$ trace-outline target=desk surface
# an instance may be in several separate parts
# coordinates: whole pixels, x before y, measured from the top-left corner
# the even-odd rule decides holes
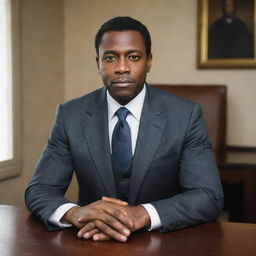
[[[59,256],[87,255],[122,256],[130,255],[134,256],[149,255],[166,255],[185,256],[189,255],[212,256],[228,255],[237,256],[256,256],[256,224],[228,223],[209,223],[178,231],[161,234],[156,231],[150,232],[142,231],[132,234],[127,243],[123,244],[115,241],[101,242],[86,241],[76,238],[76,230],[71,228],[60,231],[48,232],[42,223],[36,218],[30,215],[27,211],[11,206],[0,206],[0,220],[1,224],[0,233],[0,250],[1,256],[26,256],[30,255]]]

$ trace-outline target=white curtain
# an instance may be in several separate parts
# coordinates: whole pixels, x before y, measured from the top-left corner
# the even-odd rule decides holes
[[[11,37],[11,17],[10,15],[11,11],[10,0],[0,0],[0,162],[12,159],[13,157],[13,129],[12,98],[12,74]]]

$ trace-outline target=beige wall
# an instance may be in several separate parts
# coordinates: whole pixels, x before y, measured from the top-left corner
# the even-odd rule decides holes
[[[96,70],[94,44],[94,35],[101,24],[111,17],[121,15],[128,15],[137,18],[147,25],[152,35],[153,47],[153,67],[148,78],[148,82],[157,83],[190,83],[213,84],[224,84],[228,85],[228,122],[227,141],[229,145],[233,145],[256,146],[256,72],[254,69],[248,70],[210,70],[198,70],[196,66],[197,44],[197,0],[131,0],[127,1],[121,0],[96,0],[92,1],[88,0],[65,0],[65,99],[76,97],[99,87],[101,83]]]
[[[20,0],[20,45],[21,59],[20,63],[21,73],[21,81],[22,125],[22,174],[16,178],[0,181],[0,204],[6,204],[23,205],[24,189],[28,181],[32,174],[33,170],[48,136],[51,125],[54,118],[55,110],[57,104],[63,101],[64,97],[64,78],[63,71],[64,67],[63,28],[63,2],[58,0]]]
[[[228,84],[228,143],[234,145],[256,146],[256,120],[255,116],[256,102],[255,98],[256,94],[256,70],[200,70],[196,69],[197,0],[131,0],[127,1],[119,0],[20,0],[21,48],[21,78],[22,100],[22,175],[16,178],[0,181],[0,204],[10,204],[23,205],[23,199],[24,189],[32,173],[41,151],[47,139],[54,116],[57,104],[71,98],[79,96],[99,87],[101,83],[97,71],[95,62],[94,37],[98,28],[105,20],[118,15],[129,15],[139,19],[147,25],[152,35],[154,60],[152,70],[148,78],[148,82],[157,83],[205,83]],[[76,190],[70,190],[70,197],[75,198]]]

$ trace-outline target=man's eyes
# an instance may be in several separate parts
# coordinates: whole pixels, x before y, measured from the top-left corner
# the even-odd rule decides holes
[[[105,56],[104,59],[103,57],[104,61],[108,62],[112,62],[116,60],[117,58],[118,60],[118,57],[113,55],[107,55],[109,56]],[[132,54],[134,55],[129,55],[127,58],[131,61],[138,61],[141,57],[142,56],[136,55]]]
[[[140,58],[140,56],[138,55],[130,55],[128,56],[129,60],[134,61],[138,61]]]
[[[117,58],[114,56],[105,56],[104,59],[106,62],[112,62]]]

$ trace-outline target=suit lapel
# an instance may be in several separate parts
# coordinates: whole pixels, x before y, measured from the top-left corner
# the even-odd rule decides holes
[[[132,172],[130,181],[129,198],[129,204],[134,205],[145,176],[148,170],[153,159],[160,142],[166,123],[163,111],[155,108],[151,107],[152,99],[150,92],[151,89],[147,86],[146,98],[145,99],[141,117],[139,130],[134,157],[133,158]]]
[[[84,129],[84,133],[87,140],[90,153],[100,177],[105,189],[110,197],[115,197],[117,196],[112,168],[109,139],[108,122],[108,111],[106,97],[106,91],[104,87],[99,94],[95,99],[95,103],[86,110],[87,117],[85,122],[83,122]]]

